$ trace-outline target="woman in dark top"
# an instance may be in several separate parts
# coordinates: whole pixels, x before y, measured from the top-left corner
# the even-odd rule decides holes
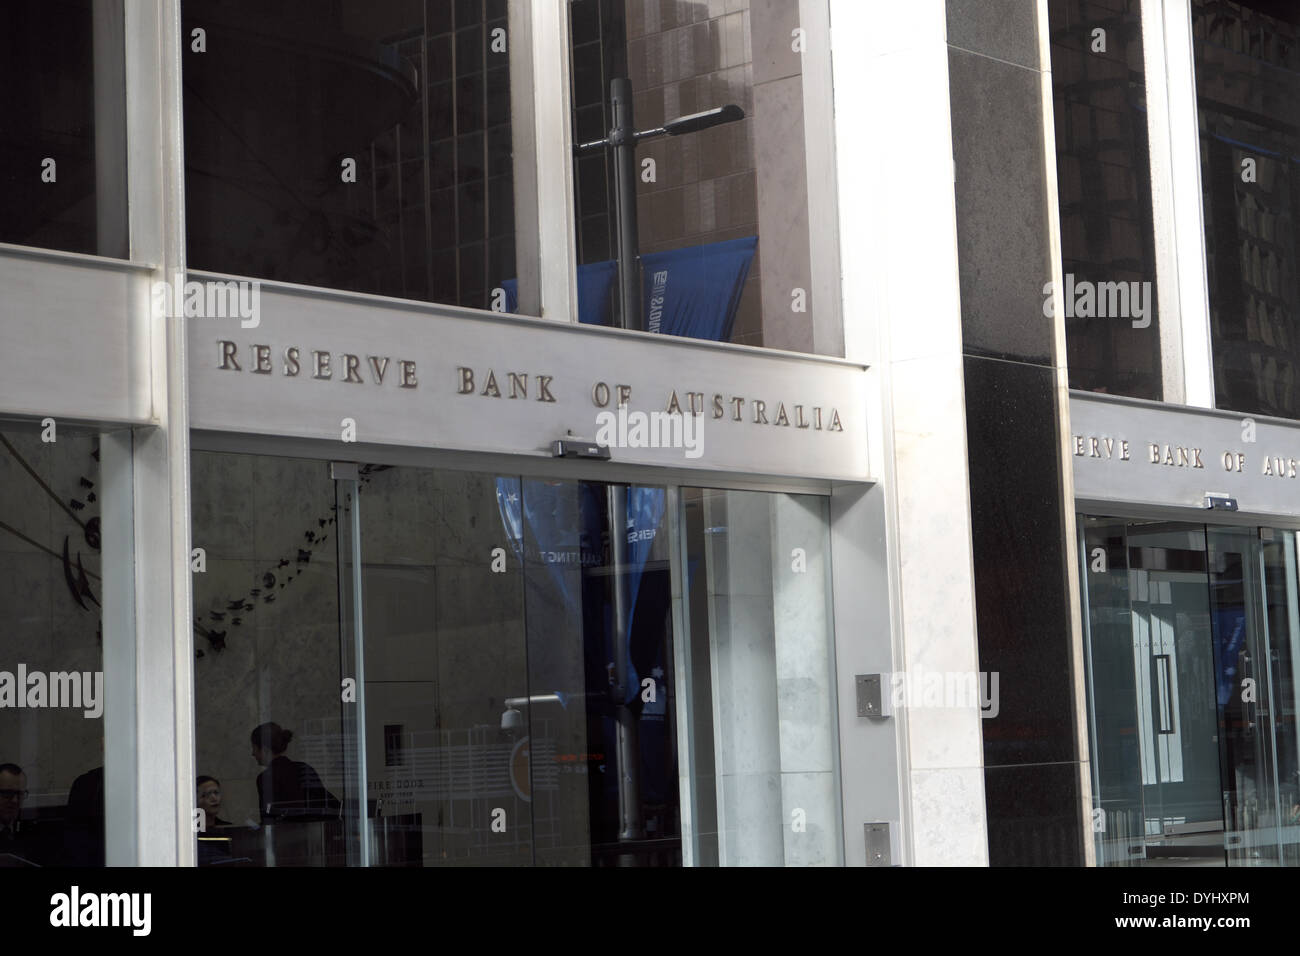
[[[286,818],[331,817],[339,815],[340,803],[325,787],[315,770],[307,763],[290,760],[284,753],[294,734],[274,723],[264,723],[253,730],[250,738],[253,759],[266,768],[257,778],[258,802],[263,821],[268,822]]]

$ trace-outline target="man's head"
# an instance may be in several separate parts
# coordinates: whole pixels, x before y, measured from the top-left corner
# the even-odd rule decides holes
[[[27,777],[20,766],[10,763],[2,763],[0,767],[0,826],[10,827],[19,818],[23,801],[27,795]]]

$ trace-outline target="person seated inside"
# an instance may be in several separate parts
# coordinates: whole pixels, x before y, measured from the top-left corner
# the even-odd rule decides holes
[[[218,827],[232,826],[230,822],[220,818],[219,813],[222,801],[222,792],[220,782],[213,777],[202,775],[197,778],[196,786],[197,808],[203,812],[203,823],[201,832],[206,832]]]
[[[36,829],[32,823],[21,819],[23,802],[28,795],[26,774],[21,767],[12,763],[0,763],[0,866],[40,865],[44,860],[40,859],[44,854]]]
[[[274,723],[264,723],[253,730],[250,736],[253,758],[266,769],[257,777],[258,804],[264,823],[285,819],[320,819],[339,816],[341,805],[337,798],[326,789],[316,771],[306,763],[291,760],[284,754],[293,734]]]

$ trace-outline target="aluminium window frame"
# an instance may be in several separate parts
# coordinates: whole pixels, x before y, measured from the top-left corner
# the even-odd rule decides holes
[[[1160,327],[1164,403],[1214,409],[1215,399],[1196,88],[1190,0],[1141,0],[1141,17],[1156,258],[1156,277],[1160,306]]]

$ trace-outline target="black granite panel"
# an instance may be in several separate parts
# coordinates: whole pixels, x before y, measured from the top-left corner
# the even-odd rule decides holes
[[[998,675],[998,714],[983,721],[985,765],[1053,762],[1076,759],[1069,612],[1071,598],[1066,573],[1065,535],[1054,401],[1054,371],[1037,365],[966,357],[965,374],[975,586],[980,667],[983,672]]]
[[[1077,763],[1063,763],[1005,767],[985,767],[985,782],[990,866],[1082,866],[1084,862],[1084,840]]]

